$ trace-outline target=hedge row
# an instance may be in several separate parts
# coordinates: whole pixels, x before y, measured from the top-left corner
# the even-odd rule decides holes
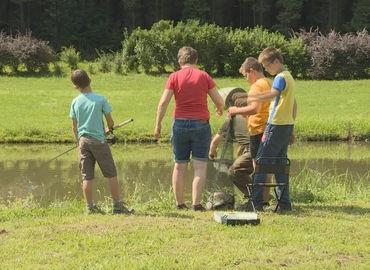
[[[342,35],[332,30],[328,35],[322,35],[317,29],[309,32],[302,31],[296,36],[299,36],[307,46],[307,49],[312,60],[311,65],[308,72],[311,78],[316,79],[362,79],[370,77],[370,34],[365,30],[359,31],[355,34],[353,33],[349,33]]]
[[[138,72],[140,67],[146,74],[154,71],[163,73],[179,69],[177,58],[178,49],[184,46],[192,46],[198,51],[199,57],[198,65],[212,75],[227,76],[238,76],[239,67],[246,57],[252,56],[257,58],[260,52],[269,45],[280,49],[284,58],[284,63],[291,72],[294,77],[306,79],[363,79],[370,78],[370,34],[365,30],[343,35],[334,31],[325,36],[317,30],[303,31],[294,34],[288,39],[278,32],[271,32],[261,27],[238,29],[222,28],[213,24],[201,24],[197,21],[180,22],[176,25],[171,21],[162,20],[154,24],[150,30],[137,28],[132,33],[124,32],[123,48],[121,52],[100,52],[96,62],[100,64],[98,69],[104,72],[112,71],[121,73],[123,69]],[[0,72],[9,67],[13,72],[17,72],[22,65],[30,72],[48,71],[48,63],[59,60],[66,62],[74,70],[77,66],[80,56],[73,46],[68,48],[63,47],[59,56],[49,47],[47,42],[33,38],[31,34],[10,36],[0,32]]]
[[[55,54],[53,50],[48,45],[46,41],[39,40],[31,36],[31,33],[27,33],[26,35],[18,34],[14,36],[8,35],[7,36],[4,32],[0,32],[0,72],[2,72],[7,65],[13,72],[17,72],[20,66],[24,65],[28,72],[34,72],[38,71],[43,72],[47,72],[49,63],[55,60]]]
[[[261,27],[238,29],[222,28],[212,24],[201,24],[197,21],[180,22],[176,25],[171,21],[162,21],[154,24],[150,30],[146,30],[138,28],[130,34],[126,32],[123,44],[123,53],[125,61],[129,70],[137,70],[140,65],[145,72],[149,73],[155,69],[159,72],[165,72],[168,67],[175,71],[179,68],[176,59],[178,49],[183,46],[191,46],[198,50],[199,58],[198,64],[209,73],[224,76],[237,76],[240,65],[248,56],[257,57],[259,53],[268,46],[275,46],[281,50],[286,65],[294,77],[320,79],[354,79],[370,77],[369,63],[370,57],[370,36],[366,30],[348,34],[342,35],[333,31],[326,36],[322,35],[318,30],[302,31],[293,34],[290,39],[286,39],[283,35],[277,32],[271,32]]]

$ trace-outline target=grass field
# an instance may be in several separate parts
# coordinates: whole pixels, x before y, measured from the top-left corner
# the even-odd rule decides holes
[[[370,269],[370,254],[368,226],[370,203],[362,201],[346,201],[330,203],[302,204],[296,203],[293,212],[285,215],[272,213],[259,213],[260,225],[228,226],[220,224],[213,220],[213,212],[197,213],[190,211],[179,211],[166,207],[166,196],[162,200],[152,201],[139,210],[134,216],[121,216],[103,215],[85,216],[82,211],[84,203],[75,201],[52,202],[49,207],[40,207],[30,199],[11,203],[6,206],[0,204],[0,232],[1,250],[0,257],[2,270],[13,269],[198,269],[336,269]]]
[[[15,77],[1,76],[0,81],[0,96],[1,100],[0,113],[3,119],[0,123],[0,142],[69,142],[73,140],[69,110],[71,101],[78,93],[72,86],[69,77]],[[367,140],[370,136],[370,130],[369,111],[367,111],[369,79],[358,81],[296,81],[298,110],[295,132],[299,140]],[[112,115],[117,124],[132,117],[135,121],[116,132],[121,139],[132,142],[148,142],[154,140],[153,135],[157,105],[162,93],[167,75],[153,76],[141,74],[118,75],[114,74],[98,74],[92,76],[92,88],[97,92],[105,95],[111,104],[113,111]],[[248,90],[250,86],[243,78],[214,78],[219,88],[232,87],[239,87]],[[163,141],[168,141],[171,127],[171,118],[173,105],[172,101],[163,122]],[[215,133],[225,117],[216,118],[210,102],[212,132]]]

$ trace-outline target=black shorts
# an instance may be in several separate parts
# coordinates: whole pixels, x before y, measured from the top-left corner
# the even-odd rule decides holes
[[[250,136],[250,150],[251,156],[254,160],[256,158],[258,151],[259,145],[260,145],[263,134],[263,133],[260,134],[252,136]]]

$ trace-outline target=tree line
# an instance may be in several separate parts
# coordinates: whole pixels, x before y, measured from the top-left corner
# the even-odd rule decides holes
[[[276,31],[287,37],[300,29],[319,29],[321,33],[329,33],[333,30],[343,33],[354,32],[370,26],[370,0],[207,0],[83,0],[79,1],[71,0],[1,0],[0,5],[0,30],[13,35],[18,33],[25,34],[31,32],[33,36],[48,42],[53,49],[58,52],[64,46],[68,47],[72,45],[78,50],[85,59],[94,59],[97,55],[97,50],[102,51],[116,50],[120,49],[124,31],[132,32],[136,29],[150,29],[152,25],[161,20],[168,20],[177,23],[195,19],[202,23],[214,24],[220,27],[226,27],[233,29],[253,28],[259,26],[270,31]]]

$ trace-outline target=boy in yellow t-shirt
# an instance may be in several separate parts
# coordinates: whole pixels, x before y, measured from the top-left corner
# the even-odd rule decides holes
[[[231,116],[239,114],[246,116],[248,116],[248,129],[250,137],[250,150],[253,161],[253,165],[255,166],[255,161],[260,143],[269,117],[270,100],[265,101],[253,101],[248,103],[248,106],[240,107],[231,107],[227,110]],[[233,97],[235,104],[241,105],[246,99],[248,95],[256,96],[257,95],[262,95],[270,92],[271,86],[271,81],[264,76],[262,65],[258,61],[258,60],[252,57],[248,57],[242,64],[239,71],[247,80],[248,82],[252,84],[249,93],[236,93]],[[264,201],[266,205],[269,197],[269,188],[265,188],[264,195]],[[271,176],[267,176],[267,182],[270,182]]]
[[[270,92],[262,95],[258,95],[254,96],[248,95],[248,102],[257,101],[262,102],[266,100],[273,100],[271,104],[269,117],[266,128],[263,135],[256,158],[265,157],[270,158],[287,159],[288,145],[294,143],[294,137],[293,133],[297,109],[297,105],[295,97],[295,84],[294,79],[290,73],[285,67],[283,61],[283,57],[280,51],[273,47],[268,47],[260,53],[258,60],[264,68],[270,75],[275,76]],[[281,194],[281,199],[279,205],[279,211],[292,211],[289,186],[285,190],[284,187],[276,187],[277,192]],[[263,188],[258,186],[253,189],[252,197],[256,211],[263,210]],[[288,183],[288,174],[275,174],[275,179],[277,183]],[[254,175],[254,184],[264,183],[266,178],[265,174],[261,173]],[[263,164],[269,164],[273,162],[279,163],[275,160],[265,160]]]

